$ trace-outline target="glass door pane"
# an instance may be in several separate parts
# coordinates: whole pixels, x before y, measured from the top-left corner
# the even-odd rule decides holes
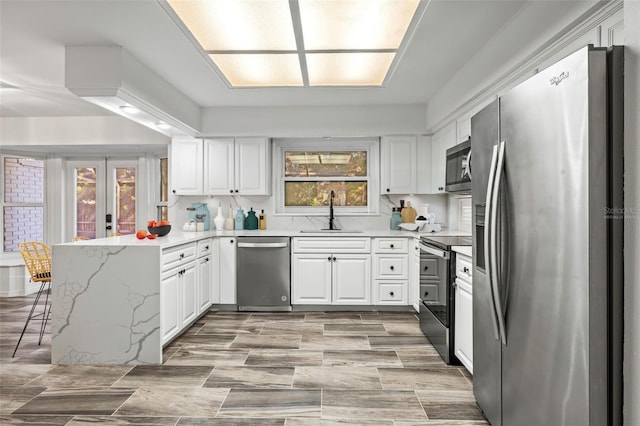
[[[102,236],[98,234],[96,223],[98,216],[98,181],[99,177],[98,172],[98,166],[92,167],[73,167],[74,179],[74,217],[73,236],[84,238],[93,239]]]
[[[108,210],[114,212],[115,217],[113,219],[114,229],[111,231],[117,235],[132,234],[136,232],[136,166],[132,167],[113,167],[113,180],[109,183],[113,185],[112,189],[114,194],[113,203],[113,208]]]

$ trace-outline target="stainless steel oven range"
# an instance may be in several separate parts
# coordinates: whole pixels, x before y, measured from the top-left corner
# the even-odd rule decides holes
[[[453,286],[455,279],[455,253],[450,249],[454,246],[470,246],[472,242],[471,237],[449,236],[422,236],[420,243],[420,295],[421,303],[419,316],[421,329],[447,364],[460,364],[454,353],[454,321],[455,315],[454,308],[455,304]]]

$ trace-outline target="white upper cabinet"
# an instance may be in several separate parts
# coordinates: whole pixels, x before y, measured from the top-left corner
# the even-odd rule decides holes
[[[245,138],[234,138],[192,139],[188,140],[176,139],[172,140],[171,161],[171,173],[172,191],[177,195],[270,195],[270,160],[269,139],[262,137],[249,137]]]
[[[415,136],[387,136],[382,138],[381,143],[381,184],[380,186],[382,194],[412,194],[416,192],[416,153],[417,145]]]
[[[205,195],[270,195],[270,170],[269,139],[261,137],[248,137],[240,138],[209,139],[205,140]]]
[[[235,170],[234,163],[234,150],[235,144],[233,138],[222,138],[218,139],[204,139],[204,162],[206,165],[204,176],[204,193],[209,194],[221,194],[228,195],[233,192],[235,178],[234,175]]]
[[[417,163],[417,169],[416,176],[417,174],[416,189],[416,194],[430,194],[432,190],[432,136],[420,136],[417,141],[417,148],[416,153]]]
[[[432,140],[432,184],[431,193],[445,193],[446,169],[446,150],[452,147],[456,144],[456,122],[452,122],[434,134]]]
[[[173,138],[171,146],[171,157],[170,161],[171,167],[171,186],[172,192],[178,195],[199,195],[203,194],[203,163],[202,159],[203,151],[202,139],[186,138]]]

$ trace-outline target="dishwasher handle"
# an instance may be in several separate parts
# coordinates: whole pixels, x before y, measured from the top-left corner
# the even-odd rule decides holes
[[[288,243],[284,242],[280,243],[255,243],[239,242],[237,246],[239,248],[286,248],[288,247]]]

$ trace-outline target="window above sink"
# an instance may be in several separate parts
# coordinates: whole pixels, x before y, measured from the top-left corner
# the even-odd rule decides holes
[[[276,205],[275,213],[286,215],[313,215],[328,216],[331,190],[336,194],[334,201],[336,215],[357,215],[378,214],[378,179],[372,178],[379,173],[378,159],[379,143],[378,138],[333,138],[328,139],[274,139],[274,188]]]

